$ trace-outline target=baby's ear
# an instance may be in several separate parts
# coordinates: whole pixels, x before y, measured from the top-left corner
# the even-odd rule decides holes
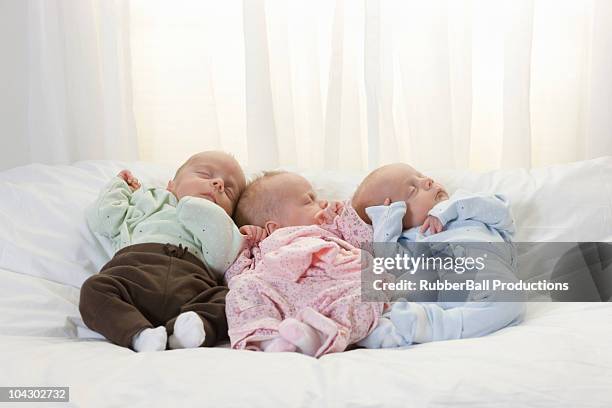
[[[272,234],[276,229],[280,228],[280,225],[277,223],[273,221],[268,221],[267,223],[266,221],[265,227],[264,227],[266,231],[268,236]]]

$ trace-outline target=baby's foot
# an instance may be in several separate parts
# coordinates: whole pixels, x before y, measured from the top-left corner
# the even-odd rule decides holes
[[[411,302],[400,302],[395,303],[390,313],[391,321],[408,344],[413,343],[422,343],[432,341],[432,331],[427,314],[423,306],[417,303]]]
[[[365,338],[359,341],[356,345],[370,349],[385,348],[391,348],[405,346],[409,345],[411,343],[406,342],[402,336],[398,333],[397,329],[388,317],[381,317],[375,329]]]
[[[162,351],[166,349],[167,333],[164,326],[160,326],[156,328],[146,328],[133,337],[132,344],[132,348],[137,352]]]
[[[273,339],[264,341],[261,342],[261,349],[265,352],[295,352],[297,347],[280,336]]]
[[[279,324],[279,333],[281,337],[298,348],[301,353],[311,356],[314,356],[322,344],[319,336],[314,328],[304,323],[292,318],[287,318]]]
[[[195,312],[191,311],[179,314],[174,324],[174,331],[169,340],[169,346],[171,349],[190,348],[200,347],[204,343],[205,337],[205,332],[202,320]]]

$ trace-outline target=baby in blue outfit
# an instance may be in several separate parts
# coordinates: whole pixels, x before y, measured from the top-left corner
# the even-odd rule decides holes
[[[365,178],[353,196],[352,205],[363,220],[374,227],[373,243],[397,243],[413,257],[416,243],[423,243],[425,247],[432,248],[431,243],[466,243],[445,245],[453,248],[453,256],[486,256],[486,269],[482,271],[487,279],[498,278],[506,282],[516,282],[516,252],[510,241],[514,232],[514,224],[508,202],[503,196],[468,192],[460,190],[449,196],[443,186],[406,164],[398,163],[378,168]],[[392,308],[385,313],[372,333],[358,344],[368,348],[396,347],[425,342],[483,336],[521,321],[524,313],[524,304],[520,295],[508,301],[507,293],[503,299],[493,290],[481,290],[469,294],[467,300],[459,302],[446,299],[436,299],[432,301],[412,301],[394,303]],[[440,278],[452,280],[454,272],[438,271]]]

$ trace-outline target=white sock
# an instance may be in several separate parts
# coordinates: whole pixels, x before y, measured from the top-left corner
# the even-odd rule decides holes
[[[391,320],[397,331],[404,339],[408,344],[415,343],[423,343],[431,341],[433,336],[431,325],[424,307],[416,302],[395,302],[389,315]]]
[[[169,346],[171,349],[190,348],[195,348],[199,347],[204,343],[205,337],[205,332],[202,320],[194,311],[188,311],[180,314],[175,321],[173,334],[169,337]]]
[[[416,328],[414,338],[414,343],[423,343],[432,341],[432,329],[424,307],[418,303],[414,303],[412,306],[417,317],[416,322]]]
[[[396,328],[389,318],[381,316],[375,329],[366,337],[358,342],[357,345],[363,347],[371,349],[384,348],[393,348],[408,345],[400,334],[398,333]]]
[[[313,357],[322,344],[319,336],[316,330],[309,325],[292,318],[286,318],[279,326],[279,332],[280,336],[298,348],[302,353]]]
[[[133,337],[132,344],[132,348],[137,352],[162,351],[166,349],[167,333],[164,326],[160,326],[156,328],[148,328],[141,331]]]

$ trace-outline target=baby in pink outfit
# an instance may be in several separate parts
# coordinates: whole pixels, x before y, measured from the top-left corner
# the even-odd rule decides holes
[[[350,204],[318,200],[310,183],[299,175],[287,172],[268,172],[251,183],[242,195],[236,209],[235,218],[241,232],[247,236],[247,247],[225,274],[230,290],[226,299],[226,311],[232,348],[271,351],[295,351],[317,357],[327,353],[343,351],[349,345],[366,337],[376,326],[383,309],[383,303],[361,303],[361,245],[372,242],[372,229],[357,214]]]

